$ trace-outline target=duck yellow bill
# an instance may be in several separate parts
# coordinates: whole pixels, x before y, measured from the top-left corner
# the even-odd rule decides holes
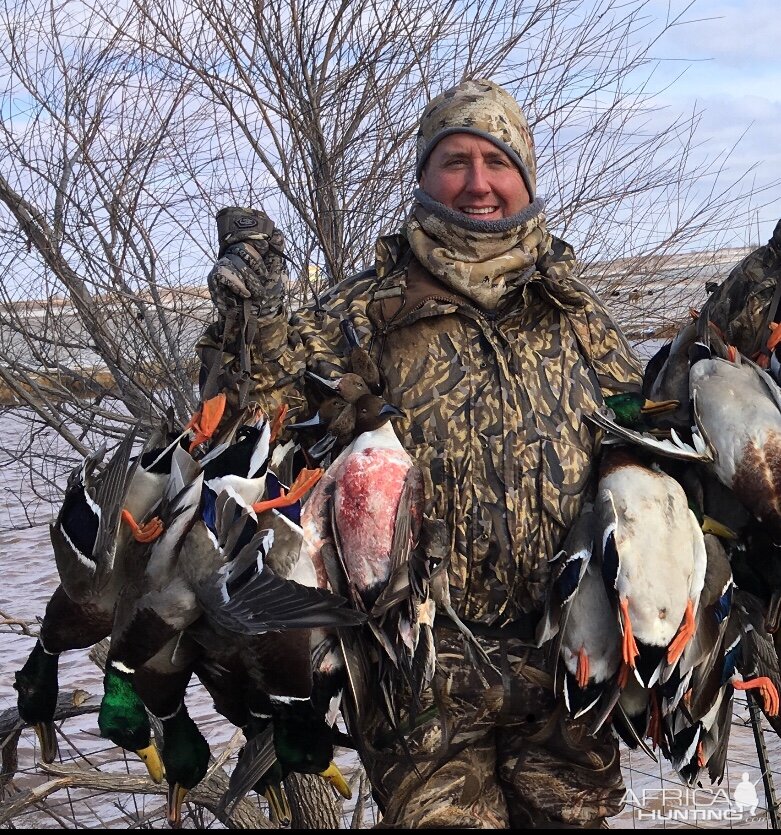
[[[182,818],[181,809],[189,790],[178,783],[169,786],[167,804],[167,820],[171,828],[181,828]]]
[[[772,593],[767,607],[765,623],[765,627],[768,633],[772,635],[779,631],[781,624],[781,591],[777,590]]]
[[[319,773],[319,776],[326,780],[340,795],[346,799],[351,799],[352,795],[351,791],[345,779],[333,761],[332,761],[327,769]]]
[[[733,530],[709,516],[704,515],[701,527],[703,533],[709,533],[722,538],[732,540],[737,539],[737,533]]]
[[[58,746],[55,728],[53,722],[40,722],[35,725],[34,729],[39,741],[41,752],[41,758],[44,763],[52,763],[56,757],[58,752]]]
[[[680,405],[680,401],[676,400],[671,400],[655,401],[646,399],[641,410],[641,414],[660,414],[676,410]]]
[[[144,763],[148,771],[150,778],[157,784],[161,783],[165,775],[164,767],[158,751],[154,743],[135,752]]]
[[[281,785],[268,785],[264,792],[264,796],[268,802],[279,825],[285,827],[289,826],[292,820],[292,814],[287,797]]]

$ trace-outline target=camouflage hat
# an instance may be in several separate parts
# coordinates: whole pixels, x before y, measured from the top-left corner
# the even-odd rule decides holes
[[[533,140],[526,119],[517,102],[507,91],[490,80],[478,79],[464,81],[440,94],[427,105],[421,117],[417,138],[416,178],[419,180],[426,161],[437,143],[446,136],[456,133],[469,133],[489,140],[507,154],[520,170],[532,201],[535,197],[536,187],[536,163]]]

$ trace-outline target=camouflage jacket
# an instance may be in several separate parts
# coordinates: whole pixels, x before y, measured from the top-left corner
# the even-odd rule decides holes
[[[452,547],[449,575],[451,602],[460,617],[499,627],[541,607],[548,581],[548,564],[594,486],[593,435],[582,415],[596,408],[604,394],[639,389],[641,366],[597,296],[571,275],[575,254],[558,239],[529,280],[510,294],[501,308],[489,315],[442,285],[415,260],[404,237],[396,235],[378,240],[376,270],[343,281],[323,296],[324,315],[307,308],[289,319],[260,323],[252,349],[253,397],[270,408],[281,399],[305,410],[305,400],[296,384],[306,366],[327,377],[344,366],[344,347],[339,330],[340,317],[347,315],[379,364],[386,383],[385,398],[405,411],[407,419],[395,424],[404,444],[424,470],[428,513],[447,521]],[[218,330],[214,330],[201,341],[201,350],[216,348]]]
[[[701,315],[707,315],[725,334],[726,340],[746,356],[756,359],[766,344],[769,334],[768,310],[781,277],[781,220],[779,220],[768,243],[752,252],[733,268],[726,280],[711,294],[701,311]],[[770,317],[770,321],[781,318],[781,304]]]

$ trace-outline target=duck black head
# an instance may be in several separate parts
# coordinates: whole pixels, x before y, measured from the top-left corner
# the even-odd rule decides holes
[[[53,761],[57,753],[57,742],[53,722],[58,696],[58,654],[46,652],[39,639],[35,645],[23,667],[15,673],[14,688],[18,693],[17,703],[19,714],[23,721],[34,726],[41,745],[41,754],[43,761],[49,763]]]
[[[399,408],[388,403],[382,397],[372,394],[364,394],[356,403],[355,434],[378,429],[394,418],[401,417],[406,417],[405,413]]]
[[[186,796],[203,778],[207,772],[210,755],[210,751],[208,743],[189,714],[183,701],[174,715],[163,720],[163,748],[162,755],[168,786],[167,816],[169,824],[174,828],[181,827],[181,807]]]

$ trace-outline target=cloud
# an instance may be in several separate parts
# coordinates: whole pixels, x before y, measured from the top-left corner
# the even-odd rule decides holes
[[[671,113],[689,114],[696,108],[702,115],[697,134],[694,160],[704,161],[729,153],[724,174],[725,182],[754,167],[750,177],[743,185],[765,190],[750,201],[740,201],[740,213],[753,214],[753,236],[763,242],[767,240],[781,214],[781,145],[777,139],[781,134],[781,62],[778,58],[781,29],[778,0],[697,0],[682,18],[691,22],[672,27],[654,49],[654,56],[661,60],[656,79],[659,90],[666,81],[669,85],[654,101],[663,108],[657,118],[669,120]],[[651,0],[646,10],[658,27],[666,18],[670,7],[673,15],[685,6],[685,1]]]
[[[744,74],[768,75],[778,77],[781,72],[778,60],[778,44],[781,40],[781,19],[778,0],[697,0],[681,20],[692,22],[674,26],[659,44],[665,57],[675,57],[712,61],[722,68],[737,68]],[[665,0],[652,0],[647,10],[660,21],[666,17],[669,3]],[[679,9],[683,4],[672,4]]]

